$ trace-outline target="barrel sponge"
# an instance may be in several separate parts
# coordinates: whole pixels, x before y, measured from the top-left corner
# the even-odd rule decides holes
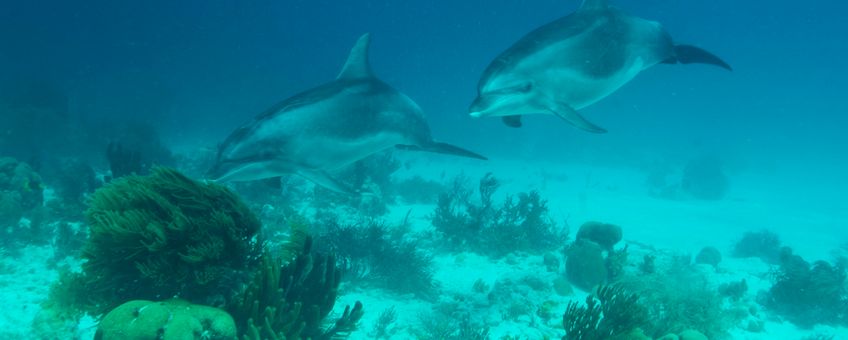
[[[95,340],[126,339],[155,339],[170,340],[209,339],[236,339],[236,327],[233,318],[223,310],[207,306],[192,304],[183,300],[173,299],[168,301],[156,302],[141,300],[135,300],[127,302],[117,307],[108,313],[100,323],[95,335]]]
[[[570,246],[566,252],[566,274],[569,281],[574,285],[585,291],[590,291],[597,285],[606,282],[608,276],[608,272],[602,248],[597,244],[593,242],[585,240],[577,240]]]
[[[720,251],[717,248],[708,246],[703,248],[696,256],[695,261],[698,264],[707,264],[715,267],[721,262],[722,258]]]
[[[621,227],[611,224],[593,221],[589,221],[581,225],[576,236],[576,240],[588,240],[598,244],[606,250],[612,250],[613,246],[619,242],[620,242],[623,236]]]

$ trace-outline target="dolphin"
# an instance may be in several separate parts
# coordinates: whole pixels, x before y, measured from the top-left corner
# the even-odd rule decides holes
[[[500,116],[507,126],[521,127],[521,115],[540,113],[553,114],[583,130],[603,134],[606,130],[586,120],[577,111],[606,97],[631,80],[640,72],[659,63],[675,64],[704,63],[732,70],[728,64],[713,54],[694,46],[676,44],[659,23],[629,15],[618,9],[608,5],[606,0],[584,0],[578,10],[567,16],[542,26],[526,35],[498,56],[485,70],[478,84],[478,95],[469,108],[471,117]]]
[[[432,139],[429,127],[419,106],[407,96],[375,77],[368,62],[369,34],[365,34],[358,39],[337,79],[288,98],[273,106],[233,132],[219,145],[216,162],[205,177],[214,181],[246,181],[277,177],[287,174],[296,174],[334,191],[348,193],[353,192],[329,175],[328,171],[338,169],[378,152],[394,147],[410,150],[426,151],[482,159],[487,159],[476,153],[449,144],[436,142]]]

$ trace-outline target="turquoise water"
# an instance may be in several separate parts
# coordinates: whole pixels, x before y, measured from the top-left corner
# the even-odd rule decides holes
[[[579,227],[588,220],[620,224],[625,236],[615,249],[629,249],[624,283],[650,279],[638,269],[646,254],[654,254],[661,269],[673,266],[679,254],[695,255],[705,246],[714,246],[725,256],[717,268],[697,264],[685,272],[705,280],[705,291],[716,296],[721,285],[745,279],[749,288],[739,301],[721,297],[725,311],[750,310],[719,328],[695,329],[716,338],[789,339],[815,335],[846,337],[848,307],[844,264],[848,232],[846,113],[848,27],[840,17],[846,6],[833,0],[815,3],[712,1],[610,1],[625,12],[661,23],[676,42],[699,46],[719,56],[733,67],[732,73],[709,65],[659,65],[649,68],[609,96],[579,112],[608,131],[606,135],[586,133],[551,115],[525,115],[522,129],[507,128],[498,118],[472,118],[467,114],[482,73],[499,53],[536,27],[574,12],[580,1],[471,1],[284,1],[84,2],[33,1],[4,5],[0,15],[0,157],[13,157],[0,180],[4,229],[2,284],[18,314],[1,320],[9,338],[33,333],[32,320],[49,300],[48,289],[63,269],[79,262],[89,222],[84,215],[92,193],[118,175],[106,147],[113,142],[138,155],[137,171],[146,175],[154,164],[170,166],[199,181],[214,160],[215,149],[232,131],[281,100],[335,79],[357,37],[371,33],[370,61],[375,75],[419,104],[435,138],[488,156],[489,162],[404,151],[393,152],[394,164],[381,157],[333,175],[370,193],[376,186],[378,199],[334,197],[295,175],[282,184],[229,184],[263,222],[271,244],[285,242],[294,213],[314,223],[314,238],[334,236],[319,217],[330,214],[345,222],[372,218],[408,228],[395,242],[410,242],[432,262],[430,272],[438,288],[424,294],[394,289],[399,269],[346,273],[333,316],[358,299],[367,310],[352,338],[374,338],[380,312],[394,305],[398,317],[386,335],[396,338],[437,338],[423,320],[466,320],[479,329],[489,329],[489,338],[513,335],[532,339],[565,336],[560,317],[570,301],[583,301],[591,289],[576,287],[574,294],[558,295],[551,290],[529,288],[535,279],[553,287],[565,274],[565,263]],[[491,171],[501,184],[493,199],[496,209],[509,197],[538,190],[558,231],[569,227],[569,237],[552,249],[518,250],[503,246],[508,255],[486,254],[487,241],[451,243],[451,235],[433,224],[438,195],[449,195],[453,178],[464,175],[472,206],[481,204],[477,182]],[[784,291],[775,291],[782,273],[794,272],[788,252],[774,262],[732,255],[744,233],[766,230],[808,262],[824,260],[834,265],[824,300],[834,302],[835,307],[799,316],[790,311],[814,297],[791,293],[808,286],[802,281]],[[720,193],[707,199],[687,185],[687,166],[709,170],[694,177],[694,185]],[[65,245],[55,241],[63,222],[78,226]],[[564,263],[550,272],[542,265],[546,252]],[[15,171],[18,162],[24,162],[39,179]],[[832,320],[807,323],[818,313],[838,316]],[[489,286],[484,290],[471,289],[478,278]],[[542,305],[556,316],[539,316]],[[362,266],[380,266],[370,258]],[[806,284],[824,279],[815,275]]]

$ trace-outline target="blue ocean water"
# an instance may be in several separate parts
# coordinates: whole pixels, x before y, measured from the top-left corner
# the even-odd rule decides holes
[[[764,225],[735,225],[732,219],[716,232],[734,240],[745,231],[767,228],[780,235],[804,256],[828,260],[831,248],[848,242],[848,179],[846,90],[848,86],[848,26],[841,17],[848,6],[838,1],[788,2],[618,0],[611,3],[632,14],[660,22],[677,42],[700,46],[720,56],[734,67],[732,73],[707,65],[658,65],[644,72],[610,96],[581,111],[587,118],[610,131],[604,135],[587,134],[552,116],[527,116],[521,129],[507,128],[498,118],[471,119],[467,113],[482,71],[495,56],[529,31],[575,10],[580,1],[302,1],[94,1],[83,2],[39,1],[4,3],[0,9],[0,91],[14,93],[28,83],[48,83],[65,93],[70,117],[104,129],[139,121],[156,128],[166,145],[184,149],[212,147],[227,136],[233,129],[284,98],[335,78],[355,40],[364,32],[372,35],[371,64],[378,77],[411,97],[423,108],[435,137],[479,152],[494,160],[594,165],[616,168],[646,168],[655,162],[681,164],[701,156],[719,157],[731,181],[731,193],[725,200],[762,208],[747,214],[764,214]],[[67,139],[86,138],[67,131]],[[809,244],[824,239],[832,242],[825,245]],[[722,209],[710,212],[722,220]],[[768,197],[759,206],[750,201]],[[808,218],[816,228],[803,225]]]

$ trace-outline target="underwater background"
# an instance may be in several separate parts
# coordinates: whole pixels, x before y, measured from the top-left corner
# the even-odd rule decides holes
[[[610,1],[629,14],[660,22],[676,41],[709,49],[733,66],[733,73],[703,65],[657,65],[581,113],[610,132],[590,135],[548,114],[527,116],[521,129],[508,128],[498,119],[467,116],[479,78],[490,61],[527,32],[576,10],[580,1],[169,1],[29,1],[3,4],[0,16],[0,223],[2,227],[0,288],[8,313],[0,318],[0,338],[90,338],[127,327],[104,314],[130,300],[165,301],[174,296],[230,314],[239,337],[270,338],[271,332],[295,338],[544,339],[648,338],[787,339],[848,338],[848,212],[847,101],[848,26],[841,17],[847,5],[838,2]],[[346,183],[379,191],[372,199],[339,197],[294,176],[280,187],[261,182],[218,185],[201,182],[218,145],[231,131],[282,99],[335,78],[357,37],[371,32],[371,65],[377,76],[420,104],[435,138],[487,155],[489,162],[403,151],[376,155],[340,172]],[[303,288],[281,298],[267,288],[263,299],[249,294],[257,277],[275,276],[270,267],[303,274]],[[251,298],[290,312],[296,302],[313,310],[276,316],[275,326],[249,334]],[[593,312],[593,304],[602,306],[604,319],[580,334],[576,315]],[[140,243],[162,259],[139,259],[115,249]],[[184,220],[176,235],[159,237],[150,225],[175,225]],[[169,213],[129,219],[127,212],[154,208]],[[303,333],[291,333],[286,317],[306,320]],[[224,243],[222,255],[187,256]],[[249,232],[209,231],[205,223]],[[315,265],[298,267],[294,257]],[[115,237],[116,229],[136,230]],[[183,268],[178,276],[163,268]],[[325,269],[321,279],[310,274]]]

